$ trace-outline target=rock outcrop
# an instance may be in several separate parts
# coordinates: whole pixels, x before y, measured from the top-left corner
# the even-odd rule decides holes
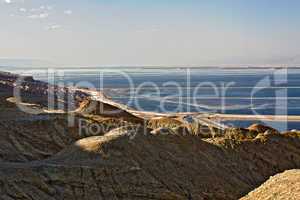
[[[271,127],[260,124],[254,124],[250,126],[247,129],[253,132],[261,133],[265,133],[268,132],[270,134],[280,134],[278,133],[280,132],[275,129]]]
[[[4,72],[0,72],[0,90],[2,97],[6,96],[6,98],[14,96],[17,94],[18,101],[29,103],[38,104],[42,107],[52,109],[59,109],[63,110],[70,111],[77,109],[80,103],[90,96],[90,95],[75,88],[68,88],[68,87],[52,85],[41,81],[35,80],[30,76],[21,76],[14,74]],[[49,99],[51,99],[51,103],[50,104]]]
[[[265,200],[269,199],[276,200],[299,200],[300,198],[300,171],[299,169],[297,170],[290,170],[272,177],[266,182],[261,186],[250,193],[245,197],[240,200]]]
[[[145,120],[130,113],[124,109],[115,105],[110,104],[103,101],[91,100],[93,99],[88,98],[81,103],[79,108],[75,111],[79,114],[86,115],[102,116],[101,117],[117,118],[122,119],[122,120],[137,123],[141,123],[141,124],[145,123]]]

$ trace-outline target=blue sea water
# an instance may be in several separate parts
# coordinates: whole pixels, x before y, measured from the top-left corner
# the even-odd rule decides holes
[[[37,80],[50,81],[49,77],[54,76],[55,83],[63,83],[67,85],[75,85],[85,87],[94,87],[103,91],[114,100],[140,110],[160,112],[199,112],[237,114],[284,115],[300,115],[300,69],[295,68],[285,69],[280,69],[270,68],[266,69],[250,68],[239,69],[235,68],[157,68],[133,67],[129,68],[121,67],[101,67],[97,68],[64,68],[49,70],[33,69],[29,70],[19,69],[7,69],[11,72],[33,75]],[[300,128],[300,124],[296,123],[291,123],[291,128]]]

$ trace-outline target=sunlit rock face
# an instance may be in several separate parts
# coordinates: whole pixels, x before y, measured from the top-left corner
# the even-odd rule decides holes
[[[253,191],[243,198],[240,200],[262,200],[267,199],[280,200],[291,199],[295,200],[300,198],[300,170],[289,170],[272,177],[258,188]]]

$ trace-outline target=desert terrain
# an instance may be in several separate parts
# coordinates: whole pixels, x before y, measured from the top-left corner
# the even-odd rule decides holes
[[[299,189],[300,147],[300,132],[295,131],[282,133],[272,128],[257,124],[248,128],[228,127],[212,121],[212,117],[195,113],[182,113],[171,115],[135,111],[112,101],[107,97],[99,92],[73,88],[61,88],[37,81],[30,77],[24,77],[21,85],[15,83],[21,77],[7,73],[0,73],[0,199],[7,200],[18,199],[22,200],[43,199],[84,199],[89,200],[131,199],[182,200],[221,199],[228,200],[245,199],[299,199]],[[54,108],[47,107],[50,90],[55,96]],[[20,110],[20,105],[36,112],[28,113]],[[13,96],[16,88],[20,91],[21,100]],[[71,105],[65,98],[71,93],[74,100]]]

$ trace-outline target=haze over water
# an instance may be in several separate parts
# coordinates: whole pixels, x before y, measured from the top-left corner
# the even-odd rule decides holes
[[[281,104],[286,99],[288,106],[286,114],[291,115],[300,115],[300,82],[299,78],[300,74],[300,69],[288,69],[287,71],[278,69],[238,69],[212,68],[208,69],[194,68],[168,68],[164,69],[154,68],[107,68],[64,69],[53,70],[56,76],[56,81],[77,84],[81,82],[88,82],[98,89],[102,89],[109,96],[115,100],[132,107],[147,111],[170,112],[210,112],[237,114],[261,114],[266,115],[281,114],[285,114],[285,105]],[[32,74],[37,79],[47,81],[46,70],[27,70],[25,74]],[[11,70],[12,71],[18,73],[22,72],[22,69]],[[160,103],[163,99],[165,101],[162,109]]]
[[[66,86],[70,84],[85,87],[92,86],[102,91],[114,100],[128,106],[139,110],[164,113],[187,112],[215,113],[234,114],[263,115],[300,115],[300,69],[264,69],[250,68],[246,69],[228,68],[183,68],[178,67],[174,68],[136,67],[100,67],[96,68],[59,68],[50,70],[40,69],[25,70],[20,68],[10,69],[1,68],[6,70],[27,75],[33,75],[37,80],[48,81],[47,73],[54,75],[55,84],[63,82]],[[245,126],[254,122],[253,121],[232,121],[235,125]],[[289,122],[289,129],[295,128],[299,127],[299,122]],[[272,126],[282,126],[277,122]]]

